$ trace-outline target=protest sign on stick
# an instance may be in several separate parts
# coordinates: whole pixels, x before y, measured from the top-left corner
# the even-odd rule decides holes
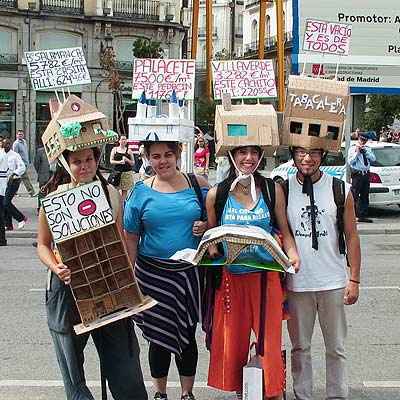
[[[181,59],[134,59],[133,64],[133,72],[132,95],[132,99],[138,99],[144,90],[146,93],[146,97],[150,99],[169,99],[174,89],[176,94],[179,99],[194,100],[195,72],[195,60]]]
[[[25,52],[27,66],[31,80],[32,86],[34,90],[39,90],[77,85],[90,83],[91,81],[83,51],[80,46],[75,48],[68,48],[49,50],[42,50],[29,52]]]
[[[350,46],[350,40],[352,33],[352,25],[334,22],[323,21],[312,19],[308,19],[306,20],[303,44],[303,50],[313,52],[345,56],[349,54]]]
[[[231,98],[273,98],[277,97],[275,76],[272,61],[270,60],[241,60],[219,61],[212,61],[214,99],[218,100],[222,99],[222,94],[226,93],[231,95]]]

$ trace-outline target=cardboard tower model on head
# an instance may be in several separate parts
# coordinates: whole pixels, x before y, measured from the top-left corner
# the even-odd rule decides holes
[[[216,149],[216,156],[226,156],[229,151],[237,147],[254,145],[260,147],[264,150],[266,157],[272,155],[279,143],[279,139],[277,117],[276,111],[272,105],[231,105],[223,100],[224,105],[217,105],[215,115]]]
[[[289,79],[281,140],[281,145],[294,146],[308,148],[320,148],[326,151],[339,152],[342,141],[347,109],[349,94],[348,84],[331,80],[291,75]]]
[[[43,144],[48,158],[50,162],[56,161],[62,154],[65,150],[76,151],[85,148],[93,147],[97,144],[114,143],[118,136],[115,132],[109,130],[107,117],[93,106],[87,103],[75,95],[70,95],[64,103],[60,105],[58,109],[54,114],[42,137]]]

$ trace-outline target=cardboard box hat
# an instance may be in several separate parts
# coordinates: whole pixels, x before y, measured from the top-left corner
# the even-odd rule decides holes
[[[75,95],[70,95],[54,114],[42,137],[43,144],[49,161],[55,161],[65,150],[76,151],[81,149],[93,147],[107,143],[114,143],[118,137],[116,133],[109,129],[107,117],[93,106],[87,103]]]
[[[281,132],[281,145],[296,146],[307,148],[321,148],[326,151],[339,152],[342,141],[349,95],[349,89],[348,84],[331,80],[290,75],[289,79],[283,125]]]
[[[226,108],[222,105],[216,106],[215,119],[216,145],[216,156],[222,156],[227,155],[228,151],[241,146],[248,146],[252,145],[259,146],[265,151],[265,155],[271,156],[279,144],[279,138],[277,117],[277,113],[272,105],[264,105],[259,104],[255,105],[233,105]]]

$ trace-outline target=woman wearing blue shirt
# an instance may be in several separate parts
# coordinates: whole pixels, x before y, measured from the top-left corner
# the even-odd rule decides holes
[[[175,142],[146,142],[144,146],[146,155],[156,175],[142,182],[138,182],[130,194],[125,205],[124,226],[129,255],[135,266],[135,274],[143,293],[149,295],[159,302],[156,306],[135,316],[135,321],[142,330],[145,338],[150,342],[149,351],[149,364],[156,392],[153,399],[167,399],[166,389],[168,372],[171,360],[171,353],[175,353],[175,360],[180,376],[182,392],[181,400],[194,400],[192,392],[197,364],[198,354],[195,333],[200,314],[200,281],[197,268],[180,264],[169,259],[176,251],[188,248],[197,248],[201,236],[205,231],[207,223],[201,221],[202,206],[188,176],[177,170],[177,162],[180,157],[180,145]],[[204,178],[196,176],[198,184],[205,196],[208,189],[208,183]]]

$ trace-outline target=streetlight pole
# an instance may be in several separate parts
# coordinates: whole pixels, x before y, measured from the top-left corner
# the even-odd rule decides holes
[[[284,46],[285,42],[284,29],[284,19],[283,0],[276,0],[276,6],[277,28],[277,49],[278,83],[278,111],[283,112],[285,105],[285,50]]]

